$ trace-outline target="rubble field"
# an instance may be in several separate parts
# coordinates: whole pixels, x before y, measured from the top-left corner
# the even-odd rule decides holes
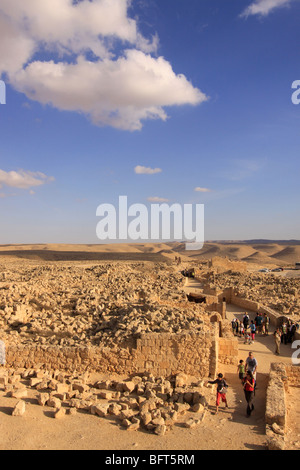
[[[10,344],[41,344],[66,346],[89,345],[108,347],[125,345],[143,333],[179,333],[187,330],[194,331],[201,329],[206,319],[205,310],[200,306],[186,302],[186,297],[183,291],[184,279],[180,273],[166,263],[145,263],[106,263],[87,267],[76,264],[68,265],[58,263],[54,265],[17,264],[12,266],[0,266],[0,313],[1,339]]]

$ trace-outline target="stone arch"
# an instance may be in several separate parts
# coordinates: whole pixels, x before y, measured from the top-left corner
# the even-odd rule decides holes
[[[213,323],[218,323],[219,325],[219,337],[222,337],[222,317],[219,313],[215,312],[210,316],[210,322]]]
[[[216,312],[214,312],[212,316],[211,314],[210,321],[211,323],[216,322],[221,322],[222,320],[222,318],[220,314]]]

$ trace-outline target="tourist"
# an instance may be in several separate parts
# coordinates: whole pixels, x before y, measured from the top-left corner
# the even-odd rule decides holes
[[[231,323],[232,327],[233,336],[234,334],[235,336],[236,328],[236,320],[237,322],[236,318],[234,318]]]
[[[257,360],[254,357],[253,352],[249,352],[249,354],[245,362],[246,362],[246,368],[247,372],[251,372],[255,381],[256,381],[256,377],[258,364]]]
[[[264,332],[265,336],[268,336],[269,335],[269,331],[270,319],[268,316],[269,315],[264,314]]]
[[[243,381],[244,391],[245,396],[247,403],[247,417],[250,417],[254,409],[253,401],[254,397],[255,385],[255,380],[252,373],[248,371]]]
[[[284,321],[281,327],[281,343],[286,345],[288,340],[288,330],[287,323]]]
[[[281,333],[279,328],[278,327],[274,333],[275,345],[276,345],[275,354],[278,355],[280,354],[281,337]]]
[[[247,312],[245,312],[243,319],[243,324],[246,331],[249,325],[250,320],[249,316]]]
[[[244,336],[245,330],[244,326],[242,322],[240,322],[240,325],[239,336],[242,337]]]
[[[291,325],[288,332],[288,337],[287,342],[289,343],[293,343],[294,339],[294,336],[296,332],[296,324],[293,322],[291,322]]]
[[[262,327],[263,321],[262,321],[263,319],[261,315],[262,314],[257,313],[256,317],[255,318],[255,322],[256,328],[258,333],[262,333]]]
[[[251,344],[251,339],[250,332],[246,330],[244,334],[244,344]]]
[[[223,376],[223,374],[219,373],[217,379],[213,381],[208,381],[207,384],[217,384],[217,388],[216,407],[216,413],[217,415],[220,403],[221,399],[224,404],[225,402],[225,408],[228,408],[227,398],[226,396],[228,385],[225,380]]]
[[[239,378],[242,382],[244,379],[246,370],[245,372],[245,365],[243,360],[240,360],[238,365],[237,368],[239,376]]]
[[[251,339],[251,343],[253,343],[255,339],[256,328],[255,324],[253,320],[251,320],[250,329]]]

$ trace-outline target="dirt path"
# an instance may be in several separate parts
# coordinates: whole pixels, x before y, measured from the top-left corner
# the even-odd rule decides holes
[[[266,392],[268,381],[268,376],[272,362],[283,362],[291,365],[291,356],[293,351],[290,345],[281,345],[281,356],[275,355],[275,344],[273,336],[274,328],[271,326],[269,336],[257,334],[254,343],[251,345],[244,344],[244,338],[238,338],[239,346],[239,358],[245,361],[250,351],[253,353],[258,363],[257,382],[257,389],[255,395],[254,403],[255,409],[250,418],[246,417],[246,402],[244,396],[243,389],[238,378],[236,366],[224,366],[224,372],[231,388],[228,394],[228,398],[234,408],[232,415],[232,421],[241,423],[241,430],[246,426],[248,430],[245,443],[245,447],[256,448],[260,448],[264,446],[265,436],[265,416]],[[232,305],[227,305],[227,318],[231,321],[234,317],[241,321],[245,311]],[[254,319],[256,313],[248,311],[250,319]]]

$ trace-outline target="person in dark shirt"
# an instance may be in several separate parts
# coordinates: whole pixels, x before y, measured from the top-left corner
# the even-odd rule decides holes
[[[245,330],[247,330],[249,326],[250,320],[248,313],[246,312],[243,317],[243,322],[242,320]]]
[[[262,333],[263,319],[263,318],[260,313],[257,313],[256,317],[255,318],[255,324],[258,332],[261,333]]]
[[[216,413],[217,415],[220,403],[221,399],[224,404],[225,402],[225,407],[228,408],[228,404],[226,395],[227,391],[228,385],[223,377],[223,374],[219,373],[217,379],[213,381],[209,381],[206,383],[211,384],[217,384],[216,408]]]

